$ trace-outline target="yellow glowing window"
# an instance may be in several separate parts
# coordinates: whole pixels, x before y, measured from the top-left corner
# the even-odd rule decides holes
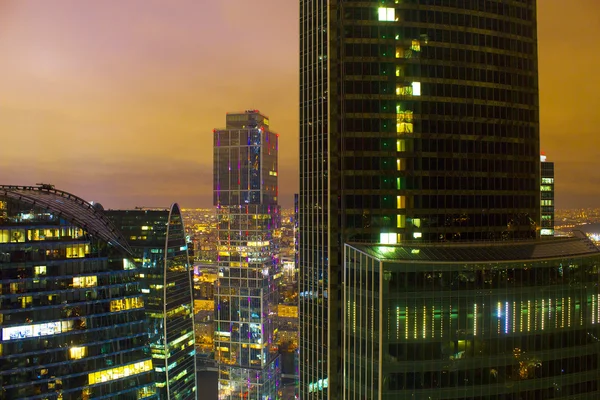
[[[406,221],[405,215],[397,215],[397,227],[400,228],[404,228],[405,226],[405,219]]]
[[[153,368],[151,359],[146,361],[139,362],[92,373],[88,375],[89,383],[91,385],[110,381],[123,378],[152,370]]]
[[[412,221],[412,222],[415,227],[419,227],[421,226],[421,222],[420,218],[414,218]]]
[[[132,298],[112,300],[110,304],[110,311],[112,312],[125,311],[123,310],[142,308],[144,305],[143,301],[141,297],[136,297]]]
[[[413,120],[413,111],[409,110],[402,110],[400,105],[397,105],[396,108],[397,117],[397,121],[402,122],[412,122]]]
[[[406,145],[405,140],[397,140],[397,150],[398,152],[402,152],[406,151]]]
[[[406,170],[406,160],[404,159],[397,159],[397,169],[398,171],[402,171]]]
[[[71,359],[80,359],[86,356],[87,356],[87,347],[83,346],[84,347],[71,347],[69,350],[69,355]]]
[[[415,39],[413,39],[411,44],[411,48],[413,51],[420,52],[421,50],[420,45],[420,41]]]
[[[400,95],[404,96],[407,95],[412,95],[412,86],[397,86],[396,89],[396,95]]]
[[[380,7],[379,9],[378,7],[378,20],[381,21],[395,21],[395,9],[393,8]]]
[[[541,191],[552,191],[552,186],[548,185],[542,185],[541,187]]]
[[[412,123],[402,122],[398,122],[397,125],[397,133],[412,133],[413,131],[413,125]]]
[[[400,47],[396,47],[395,56],[397,58],[401,58],[403,54],[403,49]]]
[[[397,196],[397,207],[398,209],[402,209],[406,208],[406,196]]]
[[[79,244],[81,245],[75,245],[67,246],[66,249],[66,256],[69,258],[81,258],[85,257],[85,253],[89,253],[89,245]]]
[[[404,76],[403,72],[400,66],[396,66],[396,75],[397,77]]]
[[[554,182],[554,178],[542,178],[541,182],[543,183],[541,184],[553,184]]]
[[[45,266],[35,266],[34,269],[34,273],[36,277],[38,276],[42,276],[46,275],[47,269],[47,267]]]
[[[97,277],[95,276],[83,276],[81,277],[74,277],[73,280],[73,288],[93,287],[97,286]]]

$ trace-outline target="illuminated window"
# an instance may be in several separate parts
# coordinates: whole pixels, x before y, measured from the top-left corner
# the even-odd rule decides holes
[[[398,177],[396,180],[396,185],[398,190],[404,189],[405,187],[405,178],[401,177]]]
[[[397,159],[397,170],[400,171],[404,171],[406,168],[406,160],[404,159]]]
[[[378,8],[378,20],[381,21],[395,21],[395,9],[393,8],[389,8],[382,7]]]
[[[92,287],[97,286],[97,277],[95,276],[85,276],[81,277],[74,277],[73,280],[73,287],[75,288],[88,287]]]
[[[412,123],[402,122],[397,122],[397,133],[412,133],[413,131],[413,125]]]
[[[541,191],[552,191],[552,186],[548,185],[542,185],[541,187]]]
[[[421,83],[419,82],[413,82],[412,85],[412,94],[415,96],[420,96],[421,94]]]
[[[396,95],[401,96],[412,95],[412,90],[413,90],[412,86],[397,86],[396,89]]]
[[[69,354],[70,358],[76,360],[76,359],[80,359],[86,356],[87,356],[87,347],[83,346],[84,347],[71,347],[69,350]]]
[[[396,75],[397,77],[404,76],[404,74],[402,68],[400,66],[396,66]]]
[[[542,184],[553,184],[554,182],[554,178],[542,178],[541,181]]]
[[[381,233],[380,236],[380,243],[385,244],[396,244],[397,242],[397,234],[395,233]]]
[[[412,222],[415,227],[419,227],[421,226],[421,222],[420,218],[414,218],[413,217]]]
[[[37,276],[42,276],[46,275],[47,268],[45,267],[47,266],[35,266],[34,269],[34,274],[37,278]]]
[[[69,320],[70,321],[52,322],[43,323],[39,324],[14,326],[6,327],[2,329],[2,341],[16,340],[33,337],[54,335],[72,330],[73,321]]]
[[[422,51],[421,50],[420,46],[420,42],[419,40],[413,39],[411,45],[411,50],[418,52]]]
[[[92,373],[88,375],[89,383],[91,385],[110,381],[123,378],[152,370],[153,367],[151,359],[146,361],[139,362]]]
[[[67,258],[84,258],[87,252],[89,255],[89,245],[79,244],[80,245],[75,245],[67,246],[66,249],[66,254]]]
[[[418,239],[418,238],[422,238],[422,233],[420,232],[414,232],[413,234],[413,238]]]
[[[122,311],[130,309],[142,308],[144,305],[143,301],[141,297],[136,297],[132,298],[112,300],[110,304],[110,311],[115,312]]]
[[[544,206],[552,206],[553,204],[553,200],[541,200],[541,205]]]
[[[406,151],[406,145],[405,140],[397,140],[397,150],[398,152],[402,152]]]
[[[397,227],[400,228],[404,228],[405,226],[405,219],[406,221],[405,215],[397,215]]]
[[[398,209],[402,209],[406,208],[406,204],[405,206],[406,201],[406,197],[404,196],[397,196],[397,207]]]

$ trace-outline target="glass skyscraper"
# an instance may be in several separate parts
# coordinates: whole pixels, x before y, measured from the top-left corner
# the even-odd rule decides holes
[[[152,373],[153,365],[148,346],[145,325],[144,301],[129,246],[119,231],[104,214],[101,207],[95,206],[74,195],[55,189],[50,185],[34,186],[0,186],[0,399],[130,399],[157,398]]]
[[[480,240],[534,239],[540,223],[540,184],[536,1],[464,0],[391,0],[369,1],[339,0],[300,0],[300,318],[301,398],[340,398],[342,391],[342,249],[345,242],[371,242],[389,244],[409,241],[441,243]]]
[[[343,399],[461,399],[483,400],[526,399],[599,399],[600,311],[599,273],[600,250],[582,234],[574,238],[458,245],[422,244],[383,245],[346,244],[345,248],[344,293],[345,316],[343,334]]]
[[[214,203],[217,209],[218,243],[218,277],[215,294],[215,352],[219,370],[219,399],[265,400],[276,398],[280,379],[279,359],[274,348],[274,325],[277,309],[277,289],[274,277],[277,265],[277,245],[272,231],[280,226],[280,209],[277,201],[278,191],[278,135],[269,129],[269,119],[257,110],[249,110],[242,113],[231,113],[226,116],[226,129],[214,131]]]
[[[192,272],[188,258],[187,242],[182,218],[179,206],[175,203],[168,209],[107,210],[106,214],[122,232],[133,252],[133,259],[137,268],[137,276],[140,281],[146,307],[146,316],[148,320],[147,333],[154,366],[156,387],[159,399],[186,400],[196,398],[196,373],[193,314],[193,295]]]

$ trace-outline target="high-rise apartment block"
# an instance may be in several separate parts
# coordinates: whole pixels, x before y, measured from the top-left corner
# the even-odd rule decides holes
[[[387,245],[412,241],[419,243],[535,239],[540,223],[540,184],[536,1],[476,1],[390,0],[376,1],[300,1],[300,187],[299,212],[300,248],[300,398],[342,398],[344,377],[342,343],[344,313],[349,311],[342,306],[343,278],[342,257],[344,243],[369,242]]]
[[[196,398],[196,367],[193,310],[193,297],[192,270],[188,255],[188,244],[186,239],[182,216],[178,204],[173,204],[169,209],[160,209],[108,210],[106,214],[121,231],[132,249],[137,276],[141,284],[148,323],[146,330],[154,367],[154,376],[158,397],[162,400],[184,400]]]
[[[120,232],[105,215],[99,206],[91,204],[72,194],[57,190],[51,185],[35,186],[0,186],[0,399],[73,399],[112,398],[127,399],[156,398],[152,359],[149,353],[143,297],[130,246]]]
[[[219,278],[216,285],[215,302],[215,353],[219,368],[219,396],[223,399],[274,399],[277,395],[280,374],[279,359],[274,350],[274,325],[277,308],[277,288],[273,278],[277,261],[273,230],[280,226],[280,209],[277,201],[278,191],[278,135],[269,129],[269,119],[257,110],[250,110],[241,113],[227,114],[225,129],[214,130],[214,203],[217,209]]]
[[[547,161],[546,155],[542,153],[541,158],[541,187],[540,185],[541,193],[541,230],[540,232],[542,237],[550,237],[554,236],[555,215],[554,192],[554,163]]]

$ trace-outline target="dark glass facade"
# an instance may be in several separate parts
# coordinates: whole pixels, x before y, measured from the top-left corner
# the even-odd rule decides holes
[[[214,203],[217,209],[218,247],[218,279],[215,292],[215,353],[219,368],[219,399],[265,400],[276,399],[280,380],[280,368],[274,338],[277,307],[277,286],[274,278],[278,265],[278,243],[272,232],[280,226],[280,209],[277,202],[278,186],[278,135],[269,129],[269,119],[254,109],[243,113],[227,115],[226,129],[214,131]]]
[[[598,399],[600,395],[598,378],[600,355],[600,298],[598,269],[600,253],[597,247],[586,238],[550,239],[544,241],[478,245],[428,246],[424,245],[345,245],[344,300],[345,307],[343,339],[343,399],[452,399],[459,400],[552,399]]]
[[[326,388],[334,398],[341,392],[340,340],[341,336],[340,286],[342,243],[350,241],[396,243],[408,240],[434,242],[535,238],[540,223],[540,185],[536,10],[536,1],[417,0],[383,1],[300,0],[300,240],[301,398],[326,396]],[[309,391],[315,381],[319,390]]]
[[[554,225],[555,223],[554,218],[555,214],[554,195],[554,163],[547,161],[546,156],[542,154],[541,159],[541,183],[540,187],[541,191],[541,237],[550,237],[554,236]]]
[[[170,209],[108,210],[106,214],[122,232],[132,249],[146,307],[146,316],[148,321],[147,332],[155,372],[154,377],[159,399],[187,400],[196,398],[196,372],[194,338],[192,271],[188,257],[187,242],[182,217],[178,204],[173,204]]]
[[[39,187],[0,186],[0,399],[89,399],[96,398],[129,399],[156,398],[152,372],[153,367],[145,329],[144,301],[129,247],[120,233],[105,216],[102,210],[71,194],[44,185]]]

